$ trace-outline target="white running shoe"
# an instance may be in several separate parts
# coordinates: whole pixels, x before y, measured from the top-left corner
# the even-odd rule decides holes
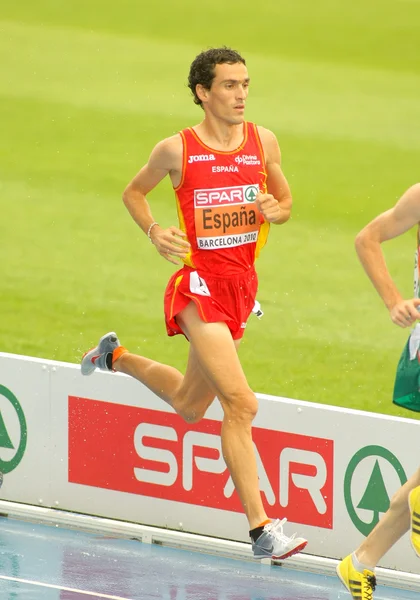
[[[305,548],[307,544],[307,540],[303,538],[298,537],[294,534],[290,537],[286,536],[283,531],[283,526],[287,519],[285,518],[281,520],[278,519],[264,526],[263,532],[256,541],[251,544],[255,559],[261,559],[269,557],[273,559],[279,560],[288,558],[299,552]]]
[[[98,345],[87,352],[83,355],[81,363],[81,371],[83,375],[90,375],[97,368],[103,370],[112,371],[112,356],[113,350],[121,345],[115,332],[109,332],[100,338]]]

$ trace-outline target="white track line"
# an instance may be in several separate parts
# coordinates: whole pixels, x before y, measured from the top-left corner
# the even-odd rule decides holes
[[[105,594],[66,587],[29,580],[0,575],[0,579],[26,584],[49,588],[91,596],[108,600],[131,600],[128,598],[124,597]]]

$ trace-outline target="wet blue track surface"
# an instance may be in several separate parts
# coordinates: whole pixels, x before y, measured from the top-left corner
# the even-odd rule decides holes
[[[303,572],[282,567],[224,558],[142,543],[134,540],[113,539],[54,527],[0,518],[0,600],[84,600],[106,598],[114,598],[125,600],[349,600],[350,597],[336,577]],[[378,586],[374,600],[415,600],[419,594]]]

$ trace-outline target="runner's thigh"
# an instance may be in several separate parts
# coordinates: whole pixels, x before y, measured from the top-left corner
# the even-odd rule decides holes
[[[187,336],[193,348],[193,357],[197,359],[202,371],[203,380],[207,381],[210,388],[214,389],[219,399],[227,401],[233,400],[238,396],[250,393],[250,389],[237,354],[238,341],[235,343],[225,322],[206,323],[200,319],[195,303],[190,303],[177,317],[177,321]]]

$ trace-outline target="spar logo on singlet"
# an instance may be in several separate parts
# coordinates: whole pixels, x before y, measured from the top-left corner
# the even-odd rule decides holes
[[[256,242],[257,240],[261,216],[255,203],[259,188],[258,184],[194,190],[194,207],[197,244],[199,249],[208,250],[230,247],[234,247]]]

